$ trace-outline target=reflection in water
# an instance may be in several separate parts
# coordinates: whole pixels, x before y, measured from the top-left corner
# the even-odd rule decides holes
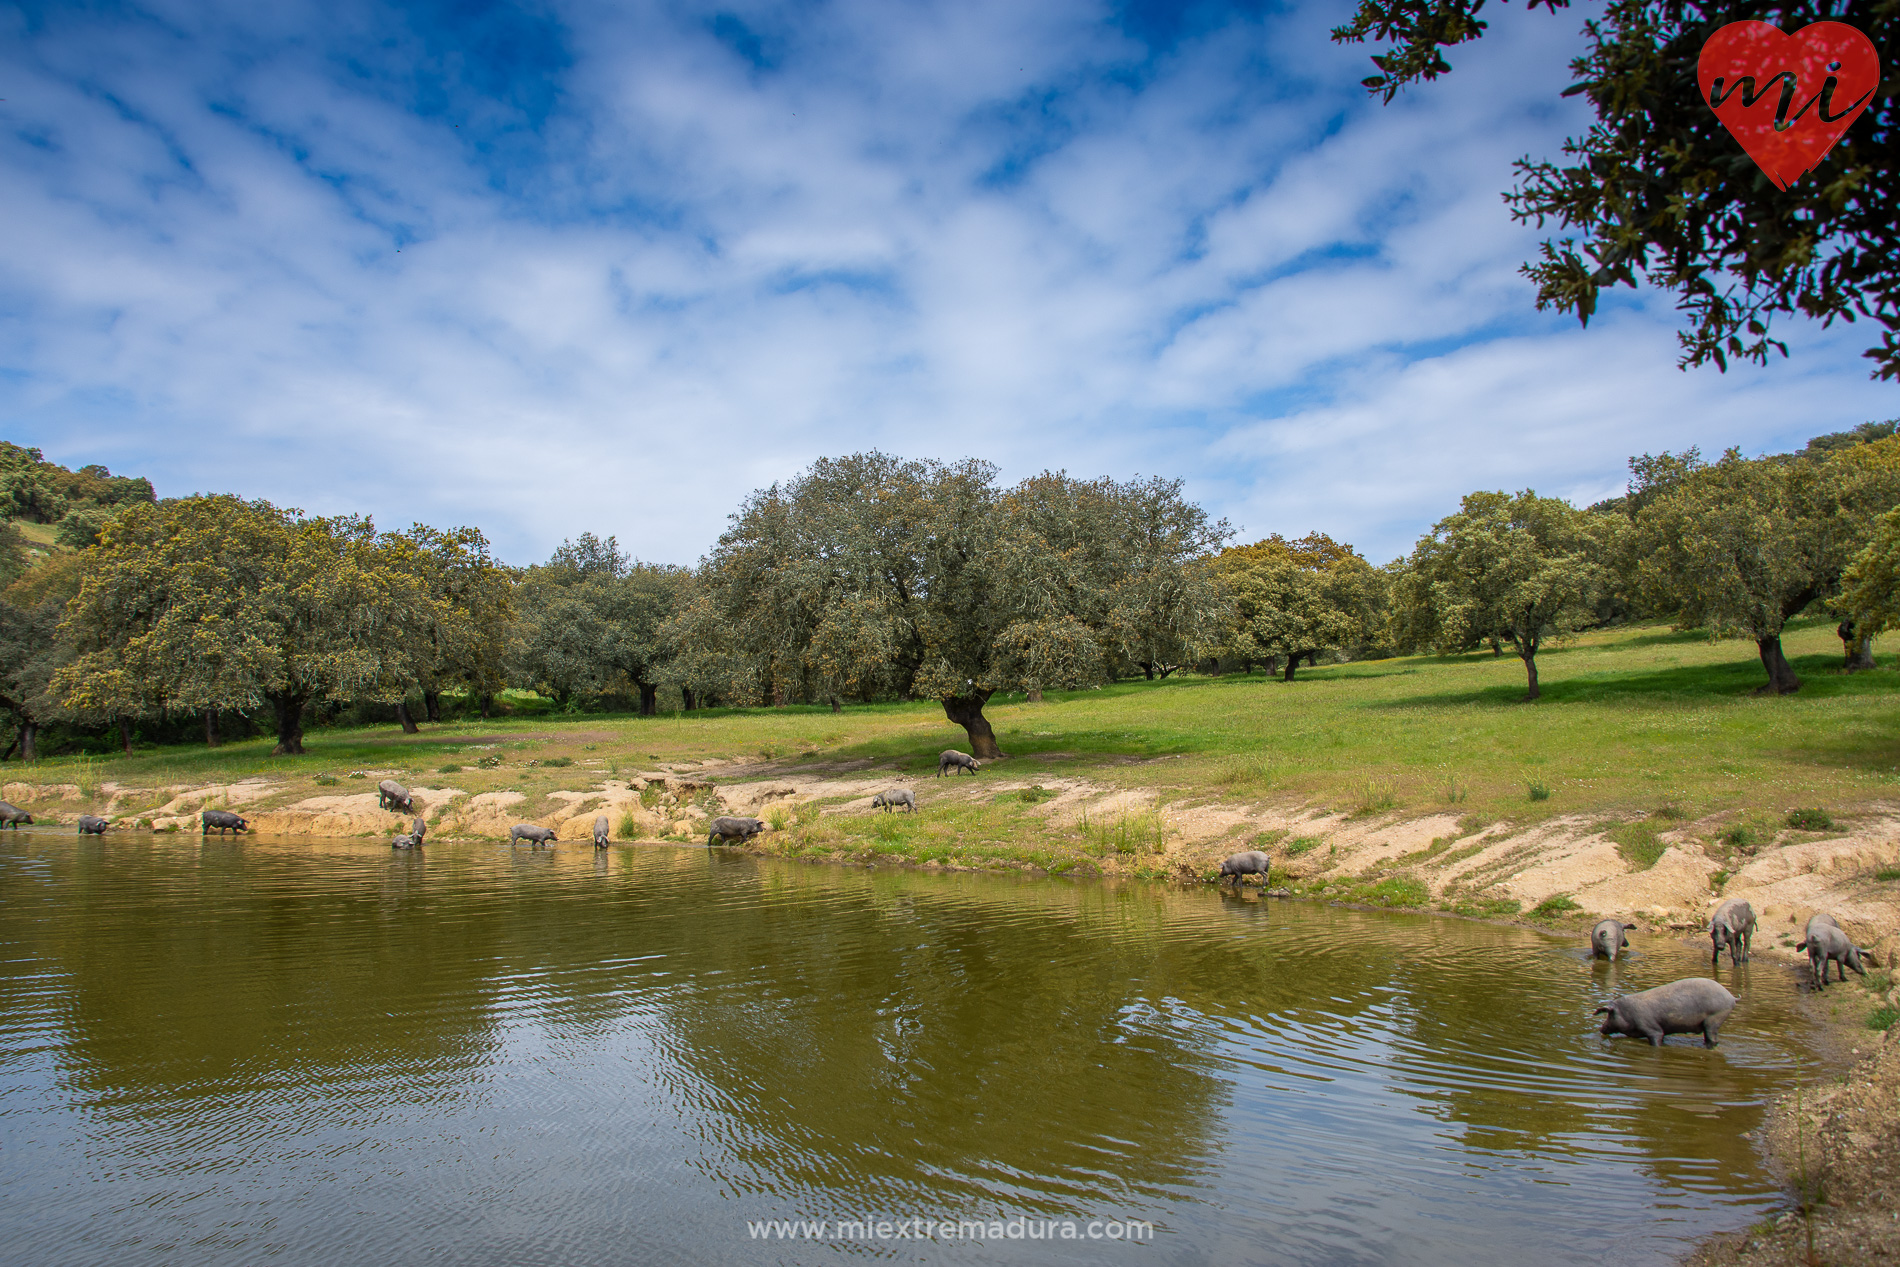
[[[1607,997],[1708,969],[1698,950],[1652,939],[1614,966],[1529,930],[1277,902],[1252,893],[795,866],[715,850],[437,847],[411,853],[331,842],[86,840],[30,832],[0,844],[0,1231],[13,1259],[38,1263],[605,1262],[804,1260],[922,1246],[757,1245],[746,1219],[1030,1215],[1153,1220],[1153,1246],[939,1243],[933,1260],[1082,1262],[1136,1254],[1185,1261],[1443,1263],[1594,1260],[1668,1262],[1688,1237],[1747,1220],[1773,1193],[1744,1135],[1798,1053],[1791,978],[1754,964],[1721,975],[1744,1000],[1714,1053],[1680,1037],[1661,1049],[1598,1038],[1591,1009]]]

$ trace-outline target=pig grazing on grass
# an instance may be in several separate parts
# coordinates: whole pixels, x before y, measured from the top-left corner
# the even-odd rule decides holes
[[[1711,919],[1710,932],[1713,944],[1712,964],[1718,964],[1724,945],[1729,949],[1732,964],[1740,964],[1748,959],[1749,947],[1756,918],[1749,903],[1741,899],[1729,899],[1718,906]]]
[[[1716,981],[1698,977],[1682,979],[1656,988],[1623,996],[1594,1012],[1606,1016],[1599,1033],[1606,1035],[1623,1034],[1647,1039],[1653,1046],[1660,1046],[1665,1034],[1702,1032],[1705,1046],[1714,1047],[1719,1029],[1738,1000]]]
[[[537,848],[558,840],[554,830],[531,824],[517,824],[511,830],[510,840],[511,846],[520,840],[527,840],[532,846]]]
[[[1844,982],[1846,969],[1850,967],[1863,977],[1867,974],[1861,962],[1861,951],[1829,915],[1822,913],[1810,918],[1804,939],[1794,949],[1808,953],[1817,988],[1824,990],[1827,983],[1829,964],[1835,965],[1839,980]]]
[[[8,802],[0,801],[0,827],[11,827],[17,829],[20,825],[34,823],[31,815]]]
[[[391,780],[383,780],[378,784],[379,808],[397,809],[407,813],[415,813],[415,808],[411,793],[401,785]]]
[[[709,824],[708,847],[712,847],[716,839],[732,842],[744,843],[765,829],[765,824],[761,819],[727,816],[713,818]]]
[[[1615,962],[1619,957],[1620,951],[1628,949],[1627,926],[1614,919],[1605,919],[1595,925],[1591,934],[1591,944],[1593,955],[1598,958],[1606,958]]]
[[[1259,875],[1263,885],[1267,883],[1271,861],[1266,853],[1258,851],[1247,851],[1233,854],[1223,861],[1220,867],[1220,882],[1224,883],[1231,876],[1237,885],[1243,882],[1245,875]]]
[[[593,825],[593,843],[596,849],[604,849],[608,847],[610,836],[610,824],[608,816],[602,815],[595,818]]]
[[[94,815],[81,815],[78,820],[78,835],[84,835],[88,834],[103,835],[109,825],[108,820]]]
[[[900,805],[906,808],[907,812],[916,812],[916,803],[914,794],[911,790],[902,788],[883,791],[875,795],[871,803],[873,808],[882,808],[890,812]]]
[[[213,830],[235,834],[249,830],[247,821],[235,813],[222,810],[204,810],[201,815],[202,830],[200,834],[206,835]]]
[[[982,768],[980,762],[971,756],[955,750],[946,750],[940,753],[937,777],[942,777],[946,769],[951,770],[953,774],[966,771],[974,775]]]

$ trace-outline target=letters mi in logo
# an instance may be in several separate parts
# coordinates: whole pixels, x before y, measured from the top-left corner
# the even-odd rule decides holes
[[[1837,21],[1814,22],[1792,36],[1763,21],[1738,21],[1723,26],[1708,38],[1699,54],[1698,77],[1702,93],[1720,120],[1777,187],[1785,190],[1816,167],[1871,101],[1880,81],[1879,55],[1871,41],[1857,28]]]

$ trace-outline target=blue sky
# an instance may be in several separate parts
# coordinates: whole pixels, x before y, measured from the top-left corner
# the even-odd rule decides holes
[[[643,558],[689,564],[708,548],[743,495],[825,456],[873,447],[912,456],[989,458],[1009,481],[1052,467],[1087,476],[1172,475],[1246,537],[1322,529],[1384,562],[1473,488],[1532,488],[1586,502],[1619,490],[1630,454],[1688,447],[1774,450],[1899,410],[1893,388],[1869,382],[1859,328],[1787,324],[1792,361],[1680,373],[1668,296],[1624,293],[1591,323],[1539,312],[1518,269],[1542,235],[1511,223],[1499,197],[1520,154],[1550,155],[1585,123],[1584,106],[1558,98],[1588,5],[1554,15],[1497,7],[1491,36],[1453,55],[1454,75],[1385,107],[1359,89],[1368,51],[1327,41],[1350,6],[867,0],[775,4],[165,3],[0,9],[0,437],[154,479],[162,495],[228,490],[318,512],[484,528],[509,562],[532,562],[581,530],[614,535]]]

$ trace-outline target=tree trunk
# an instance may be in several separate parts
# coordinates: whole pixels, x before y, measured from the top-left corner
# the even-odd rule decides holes
[[[683,711],[693,711],[696,706],[695,696],[692,688],[682,685],[681,690]]]
[[[1167,666],[1162,669],[1159,676],[1165,680],[1170,674],[1176,670],[1179,666]]]
[[[4,753],[0,753],[0,763],[10,759],[14,752],[19,747],[21,735],[17,733],[9,744]]]
[[[479,692],[479,717],[485,720],[489,718],[494,695],[487,692]]]
[[[123,751],[128,756],[132,755],[132,727],[129,719],[121,717],[117,723]]]
[[[982,709],[992,691],[978,688],[968,695],[944,699],[942,703],[948,719],[964,727],[968,737],[971,755],[981,760],[1002,757],[989,722],[983,717]]]
[[[829,694],[828,699],[833,713],[840,713],[842,710],[841,702],[836,694]]]
[[[1844,646],[1844,670],[1850,673],[1865,669],[1877,668],[1871,652],[1872,635],[1861,635],[1854,620],[1841,622],[1836,631]]]
[[[1528,683],[1527,693],[1523,702],[1529,702],[1538,699],[1541,695],[1535,661],[1536,648],[1533,644],[1528,652],[1519,652],[1526,668]]]
[[[1140,663],[1146,680],[1154,681],[1155,675],[1155,671],[1153,661],[1145,661]]]
[[[1279,671],[1279,658],[1276,656],[1269,656],[1265,662],[1265,670],[1270,677]],[[1249,668],[1249,672],[1253,671]]]
[[[1499,638],[1493,637],[1489,640],[1494,658],[1501,658],[1501,644]]]
[[[643,682],[636,682],[640,695],[639,716],[657,716],[657,684]]]
[[[1288,655],[1283,681],[1292,682],[1295,678],[1295,670],[1303,653],[1295,652]]]
[[[309,696],[302,694],[279,694],[267,696],[273,708],[277,727],[278,741],[271,755],[303,755],[301,717]]]
[[[426,720],[436,724],[441,721],[440,702],[440,691],[425,691],[423,693],[424,708]]]
[[[396,713],[404,734],[418,734],[419,730],[408,708],[406,699],[396,702]]]
[[[1756,694],[1790,694],[1799,690],[1802,683],[1786,659],[1782,649],[1780,636],[1776,635],[1758,639],[1759,656],[1770,680],[1767,684],[1757,689]]]
[[[221,740],[216,709],[206,709],[203,716],[206,742],[208,747],[220,746]]]
[[[1036,687],[1028,690],[1027,695],[1027,703],[1043,703],[1043,695],[1041,687]]]
[[[1306,653],[1308,667],[1313,668],[1317,668],[1317,658],[1320,653],[1319,648]]]
[[[21,725],[19,735],[19,744],[22,762],[37,762],[37,722],[27,721]]]

